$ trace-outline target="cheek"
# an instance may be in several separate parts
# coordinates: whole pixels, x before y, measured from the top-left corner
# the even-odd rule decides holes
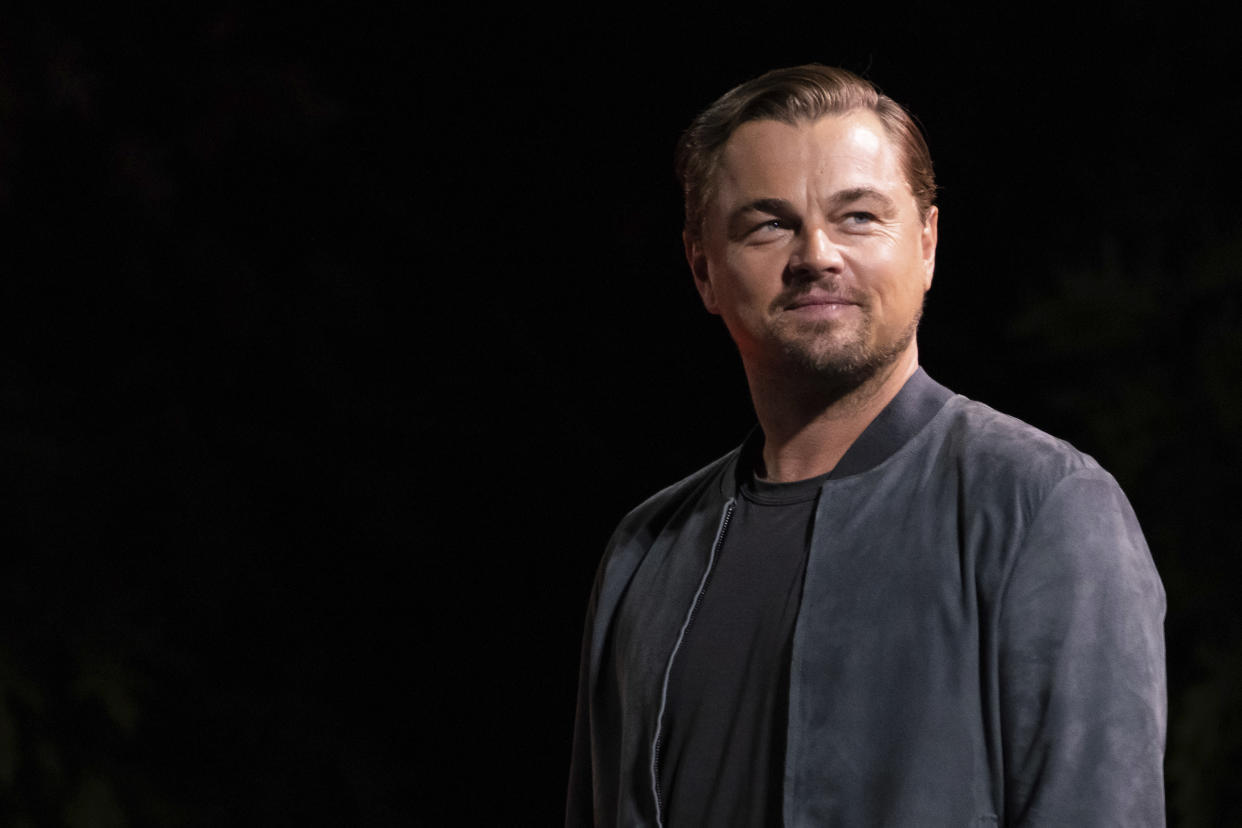
[[[774,286],[778,289],[782,283],[783,274],[788,261],[788,254],[777,244],[761,246],[742,247],[732,250],[723,260],[732,281],[737,287],[738,291],[756,294],[771,290]]]
[[[877,255],[872,261],[874,272],[877,276],[877,290],[890,298],[891,301],[906,302],[910,296],[921,296],[924,292],[924,269],[918,251],[893,246],[885,249],[882,255]]]
[[[744,305],[752,301],[759,291],[760,286],[754,272],[753,263],[737,257],[729,257],[717,271],[718,278],[713,282],[718,298],[722,303],[735,306]]]

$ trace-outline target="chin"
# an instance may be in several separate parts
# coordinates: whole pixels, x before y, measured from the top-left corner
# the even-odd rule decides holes
[[[857,386],[867,381],[893,360],[881,358],[877,355],[845,352],[821,353],[794,352],[786,353],[791,366],[796,373],[812,377],[821,382],[827,382],[835,386]]]
[[[789,369],[795,373],[813,378],[817,381],[844,390],[860,386],[893,365],[907,350],[914,337],[916,328],[912,327],[899,338],[888,343],[865,343],[859,337],[847,342],[832,343],[827,336],[819,337],[811,342],[785,342],[782,351]]]

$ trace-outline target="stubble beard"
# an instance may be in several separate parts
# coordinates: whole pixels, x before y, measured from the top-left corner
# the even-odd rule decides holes
[[[785,362],[784,370],[835,397],[841,396],[865,384],[897,360],[907,349],[915,337],[922,312],[922,305],[901,334],[886,342],[875,342],[873,338],[874,320],[865,313],[855,330],[842,332],[840,322],[820,321],[804,324],[778,324],[772,331]],[[842,342],[842,333],[848,334]]]

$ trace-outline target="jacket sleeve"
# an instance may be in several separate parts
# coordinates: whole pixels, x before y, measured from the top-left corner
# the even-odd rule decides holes
[[[1004,824],[1015,826],[1163,826],[1165,820],[1162,770],[1166,721],[1165,655],[1163,633],[1165,595],[1134,513],[1115,481],[1104,471],[1092,467],[1062,479],[1039,508],[1014,559],[1001,600],[999,619],[1001,740],[1004,766]]]

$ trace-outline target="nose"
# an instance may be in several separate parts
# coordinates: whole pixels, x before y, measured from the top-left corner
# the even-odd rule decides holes
[[[807,279],[816,279],[826,274],[839,273],[844,265],[840,251],[824,227],[816,224],[806,224],[800,233],[789,260],[789,269],[792,276]]]

